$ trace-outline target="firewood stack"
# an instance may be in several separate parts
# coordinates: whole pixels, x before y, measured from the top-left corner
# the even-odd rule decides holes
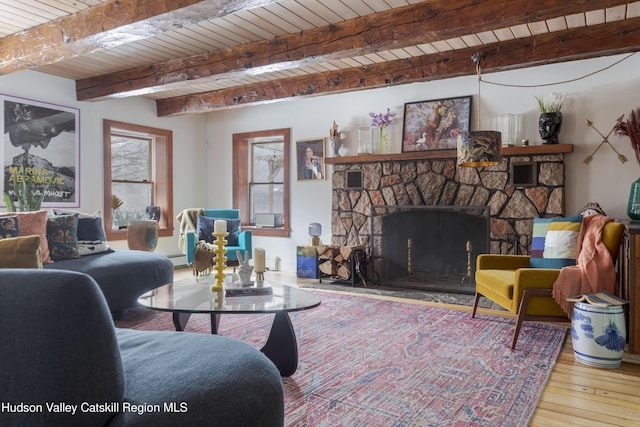
[[[351,267],[351,255],[356,251],[364,251],[364,245],[345,246],[325,245],[320,245],[317,247],[318,255],[319,269],[322,275],[329,276],[334,279],[343,280],[347,280],[351,279],[350,275]]]

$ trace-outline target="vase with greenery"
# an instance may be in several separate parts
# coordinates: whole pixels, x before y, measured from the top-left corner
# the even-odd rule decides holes
[[[3,197],[8,212],[27,212],[40,210],[41,205],[48,190],[56,179],[58,172],[54,171],[53,175],[48,180],[43,188],[39,192],[34,183],[34,176],[26,173],[29,168],[26,158],[23,158],[22,165],[16,178],[13,185],[16,201],[5,191]]]
[[[124,203],[122,199],[115,195],[112,195],[111,199],[112,217],[112,229],[116,230],[119,229],[119,222],[117,218],[116,217],[116,213],[117,209],[121,207]]]
[[[622,120],[617,123],[614,128],[615,134],[619,136],[625,136],[629,138],[638,164],[640,165],[640,106],[630,112],[626,120]],[[627,215],[633,220],[640,221],[640,178],[639,178],[631,184],[631,185],[627,209]]]
[[[539,120],[539,132],[544,144],[558,144],[558,135],[561,129],[563,116],[561,110],[566,97],[566,96],[558,92],[554,92],[549,97],[535,97],[537,101],[540,113]]]

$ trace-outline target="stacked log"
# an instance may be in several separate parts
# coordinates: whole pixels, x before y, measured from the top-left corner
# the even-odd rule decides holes
[[[364,251],[364,245],[345,246],[325,245],[321,245],[317,247],[318,255],[319,269],[322,274],[338,280],[347,280],[351,279],[351,255],[356,251]]]

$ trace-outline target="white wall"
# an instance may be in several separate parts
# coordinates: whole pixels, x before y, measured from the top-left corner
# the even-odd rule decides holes
[[[25,71],[12,74],[0,76],[0,94],[36,100],[80,109],[80,211],[91,212],[103,208],[103,147],[102,120],[107,119],[173,130],[174,186],[174,206],[177,212],[183,209],[194,206],[206,191],[206,162],[204,154],[205,126],[206,116],[196,115],[173,118],[157,118],[156,113],[155,102],[142,98],[93,102],[77,102],[75,96],[75,81],[30,71]],[[157,251],[166,255],[179,254],[177,233],[172,237],[160,238]],[[126,241],[114,241],[109,244],[116,249],[126,248]]]
[[[22,97],[81,109],[81,209],[87,212],[102,208],[103,186],[102,119],[109,119],[174,130],[174,216],[184,209],[192,207],[230,207],[232,202],[231,142],[233,133],[288,127],[292,130],[292,158],[295,158],[295,140],[327,136],[334,120],[347,133],[346,146],[348,154],[356,154],[357,127],[370,125],[368,112],[380,113],[390,106],[395,116],[390,132],[394,152],[400,152],[403,107],[405,102],[471,95],[477,95],[477,82],[474,76],[350,93],[331,95],[216,112],[205,115],[191,115],[172,118],[157,118],[154,101],[143,99],[113,100],[93,103],[76,101],[74,81],[28,71],[0,76],[0,94]],[[564,121],[559,142],[574,144],[574,153],[567,155],[567,213],[575,213],[588,202],[598,202],[611,217],[624,218],[630,183],[640,176],[640,169],[627,138],[610,137],[611,143],[630,160],[622,165],[608,146],[602,146],[589,166],[582,162],[602,141],[593,129],[588,128],[584,120],[589,118],[606,136],[617,117],[639,106],[638,89],[640,85],[640,53],[612,68],[579,81],[547,87],[515,88],[482,84],[482,128],[493,128],[495,114],[510,112],[523,114],[523,135],[533,144],[540,143],[537,128],[538,111],[534,95],[545,95],[553,91],[568,93],[568,98],[563,109]],[[321,222],[323,229],[322,241],[330,241],[331,195],[331,166],[327,167],[328,180],[319,181],[297,181],[294,163],[291,179],[292,234],[290,238],[254,237],[254,246],[265,247],[268,257],[281,256],[283,270],[295,271],[295,246],[308,243],[307,227],[310,222]],[[574,79],[611,65],[623,55],[484,75],[486,80],[519,85],[537,85]],[[161,238],[157,251],[167,255],[177,254],[177,223],[174,237]],[[126,242],[111,242],[116,249],[126,247]],[[476,112],[472,112],[474,130]]]
[[[598,202],[610,216],[624,219],[630,183],[640,176],[640,166],[636,161],[628,139],[613,136],[609,139],[616,149],[630,160],[625,165],[619,162],[615,153],[607,146],[602,146],[589,166],[582,161],[601,143],[602,138],[585,124],[585,119],[590,119],[605,136],[612,127],[617,117],[639,106],[638,89],[640,85],[640,53],[613,67],[579,81],[544,87],[507,87],[481,83],[481,123],[483,129],[495,128],[495,115],[508,112],[522,114],[522,138],[528,138],[532,145],[541,143],[537,128],[538,109],[534,96],[545,96],[552,92],[562,92],[568,95],[563,109],[564,121],[559,142],[574,144],[574,152],[567,156],[567,191],[566,210],[568,214],[576,213],[588,202]],[[325,96],[215,112],[209,115],[207,134],[211,145],[208,156],[210,180],[217,190],[209,192],[209,204],[217,208],[231,205],[231,194],[225,192],[231,185],[231,137],[235,133],[290,127],[292,131],[292,158],[295,159],[295,140],[327,136],[334,120],[347,133],[346,146],[349,154],[355,154],[357,149],[357,127],[370,125],[369,112],[381,113],[390,107],[395,117],[390,129],[393,152],[401,152],[403,106],[405,102],[474,95],[472,129],[476,128],[476,106],[477,80],[475,76]],[[254,246],[265,247],[268,256],[279,256],[283,259],[282,270],[295,271],[295,246],[308,243],[307,225],[311,222],[321,222],[323,229],[322,242],[329,242],[331,213],[331,166],[326,167],[329,179],[322,181],[296,181],[295,162],[291,174],[292,183],[291,194],[292,231],[291,238],[254,237]],[[484,75],[484,80],[515,85],[542,85],[575,79],[608,66],[625,56],[616,56]]]

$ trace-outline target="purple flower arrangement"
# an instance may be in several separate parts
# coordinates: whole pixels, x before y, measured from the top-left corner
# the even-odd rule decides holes
[[[369,115],[372,119],[371,125],[374,127],[385,127],[390,125],[392,121],[391,113],[389,108],[387,108],[385,113],[380,113],[378,114],[370,112]]]
[[[380,113],[378,114],[369,112],[369,115],[372,119],[371,124],[373,127],[377,127],[379,131],[379,148],[380,154],[384,154],[389,152],[390,146],[389,148],[388,134],[385,128],[390,125],[392,121],[392,116],[389,108],[387,108],[385,113]]]

